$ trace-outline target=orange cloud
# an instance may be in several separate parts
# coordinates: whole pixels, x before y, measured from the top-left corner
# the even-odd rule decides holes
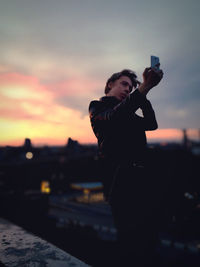
[[[37,141],[42,140],[47,144],[49,139],[51,142],[60,143],[60,142],[65,143],[67,138],[71,137],[82,142],[86,142],[93,138],[90,129],[89,119],[88,116],[83,116],[80,111],[60,105],[54,101],[56,94],[51,91],[48,87],[41,84],[36,78],[13,73],[3,74],[0,77],[0,96],[1,100],[0,107],[0,125],[1,129],[0,142],[1,145],[19,143],[19,139],[21,143],[27,137]]]
[[[66,79],[66,80],[51,84],[48,85],[48,88],[54,96],[56,98],[60,98],[66,96],[73,96],[74,98],[78,98],[83,97],[83,99],[87,98],[87,97],[91,99],[91,98],[95,97],[95,94],[98,89],[103,89],[99,92],[101,96],[103,90],[104,84],[101,80],[88,79],[84,77],[73,77]]]
[[[147,136],[148,139],[153,140],[181,140],[182,136],[182,133],[180,129],[158,129],[155,131],[148,131],[146,132]]]

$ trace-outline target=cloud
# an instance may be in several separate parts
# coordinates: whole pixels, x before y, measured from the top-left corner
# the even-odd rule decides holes
[[[99,97],[100,97],[103,92],[104,84],[105,83],[101,80],[96,79],[92,78],[90,79],[86,77],[80,77],[76,76],[63,81],[62,82],[49,85],[48,88],[54,95],[55,101],[58,104],[62,106],[71,108],[77,110],[79,110],[82,114],[83,115],[88,115],[88,109],[89,103],[92,99],[96,97],[98,91]]]
[[[38,138],[43,138],[44,141],[46,136],[51,139],[65,139],[71,136],[71,137],[80,141],[85,141],[93,138],[88,116],[83,116],[80,111],[60,105],[56,102],[55,95],[48,88],[41,84],[39,82],[35,77],[26,76],[14,73],[0,75],[0,95],[1,99],[0,110],[1,121],[0,119],[1,131],[1,142],[9,142],[13,140],[22,139],[26,137],[32,138],[36,140]]]

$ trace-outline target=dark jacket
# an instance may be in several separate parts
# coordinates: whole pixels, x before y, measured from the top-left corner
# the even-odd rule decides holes
[[[103,97],[98,101],[92,101],[89,106],[89,111],[92,129],[98,140],[99,151],[100,157],[118,158],[126,158],[136,160],[140,160],[145,149],[146,143],[146,139],[145,130],[153,130],[157,129],[157,122],[155,116],[155,114],[150,102],[137,90],[133,91],[126,99],[120,102],[117,98],[108,96]],[[141,107],[144,117],[138,116],[135,112]]]
[[[98,101],[92,101],[89,106],[89,111],[92,129],[98,140],[99,154],[100,159],[104,159],[104,166],[107,162],[107,167],[113,165],[110,175],[115,171],[116,165],[125,160],[139,163],[140,164],[145,162],[146,138],[145,130],[153,130],[157,129],[157,120],[156,122],[155,114],[150,102],[137,90],[133,91],[124,101],[119,101],[116,97],[108,96],[103,97]],[[143,117],[139,116],[135,113],[139,108],[141,108],[143,113]],[[108,176],[108,170],[106,170],[107,174]]]

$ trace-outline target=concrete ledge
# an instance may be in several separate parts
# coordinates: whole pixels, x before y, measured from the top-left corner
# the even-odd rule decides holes
[[[40,267],[44,266],[49,267],[78,267],[76,266],[85,267],[90,267],[88,265],[53,245],[42,239],[34,235],[15,225],[4,219],[0,218],[0,262],[6,266],[11,267],[23,266],[32,267]]]

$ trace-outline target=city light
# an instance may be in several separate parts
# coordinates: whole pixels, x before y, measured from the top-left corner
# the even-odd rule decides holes
[[[49,194],[51,191],[50,185],[49,181],[42,181],[41,184],[41,192],[45,194]]]
[[[26,155],[26,159],[32,159],[33,157],[33,153],[31,152],[27,152]]]

